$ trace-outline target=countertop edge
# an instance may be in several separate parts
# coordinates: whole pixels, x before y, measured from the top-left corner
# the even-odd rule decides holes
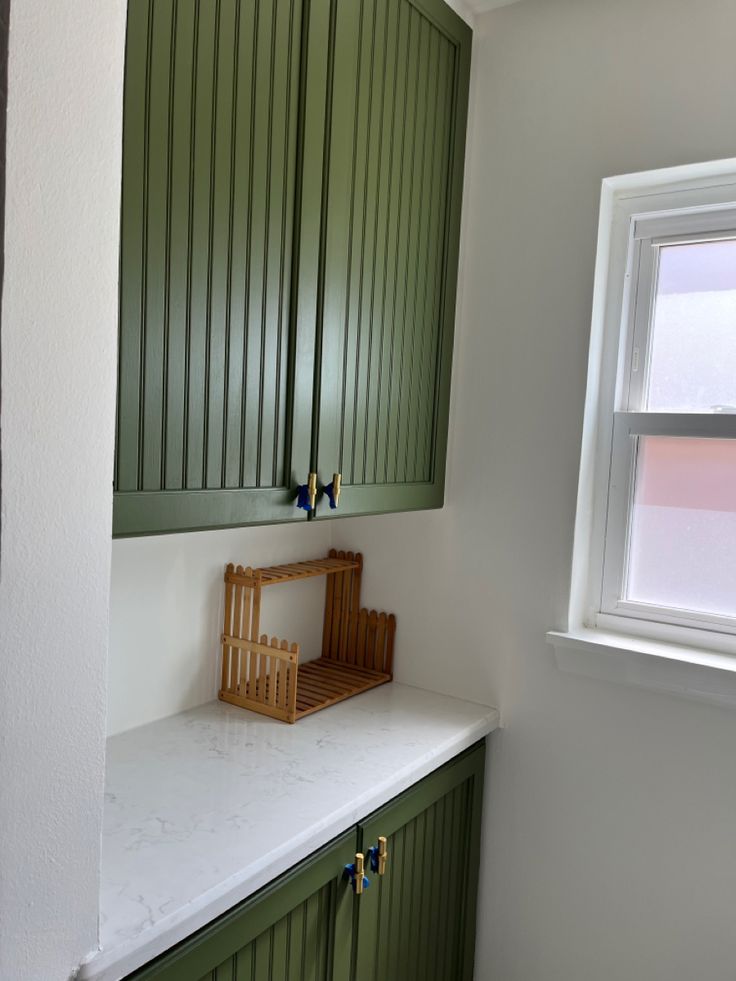
[[[390,774],[383,783],[371,785],[365,793],[353,798],[325,821],[308,827],[258,861],[235,873],[171,916],[169,920],[160,921],[148,931],[107,951],[102,949],[95,952],[81,965],[77,975],[77,981],[118,981],[185,939],[292,868],[308,854],[316,851],[404,791],[498,728],[500,715],[496,709],[488,708],[486,716],[447,739],[421,762],[408,765]]]

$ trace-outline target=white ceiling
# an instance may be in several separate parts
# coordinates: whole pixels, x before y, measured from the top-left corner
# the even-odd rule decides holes
[[[453,9],[468,23],[472,26],[476,15],[482,14],[491,10],[517,2],[519,0],[444,0]]]
[[[465,0],[466,6],[475,13],[482,13],[502,6],[506,6],[519,0]]]

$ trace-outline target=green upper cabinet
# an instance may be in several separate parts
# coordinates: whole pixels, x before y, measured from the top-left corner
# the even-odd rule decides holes
[[[117,441],[115,467],[114,534],[127,535],[288,520],[304,516],[295,507],[295,489],[313,469],[326,484],[335,470],[344,476],[338,515],[437,506],[442,503],[470,45],[470,30],[438,0],[129,0],[124,108]]]
[[[335,471],[342,474],[343,492],[336,512],[320,507],[320,514],[353,514],[441,506],[443,495],[471,37],[469,28],[439,0],[356,0],[337,4],[334,32],[334,51],[326,185],[324,289],[314,465],[325,483]]]

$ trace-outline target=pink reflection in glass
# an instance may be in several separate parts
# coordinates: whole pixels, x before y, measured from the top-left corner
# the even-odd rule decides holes
[[[736,617],[736,441],[666,437],[640,437],[628,562],[627,599],[662,606]]]

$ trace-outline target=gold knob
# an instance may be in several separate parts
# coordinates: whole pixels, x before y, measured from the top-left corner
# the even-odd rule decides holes
[[[308,492],[311,509],[314,510],[316,504],[317,488],[317,472],[310,472],[308,475],[308,483],[307,481]]]
[[[356,853],[355,860],[355,886],[354,890],[356,895],[361,895],[364,890],[364,885],[363,881],[365,873],[364,868],[364,853]]]
[[[388,858],[387,838],[383,836],[378,836],[378,875],[380,876],[384,875]]]
[[[341,491],[341,473],[334,473],[332,482],[333,490],[333,496],[335,507],[337,508]]]

